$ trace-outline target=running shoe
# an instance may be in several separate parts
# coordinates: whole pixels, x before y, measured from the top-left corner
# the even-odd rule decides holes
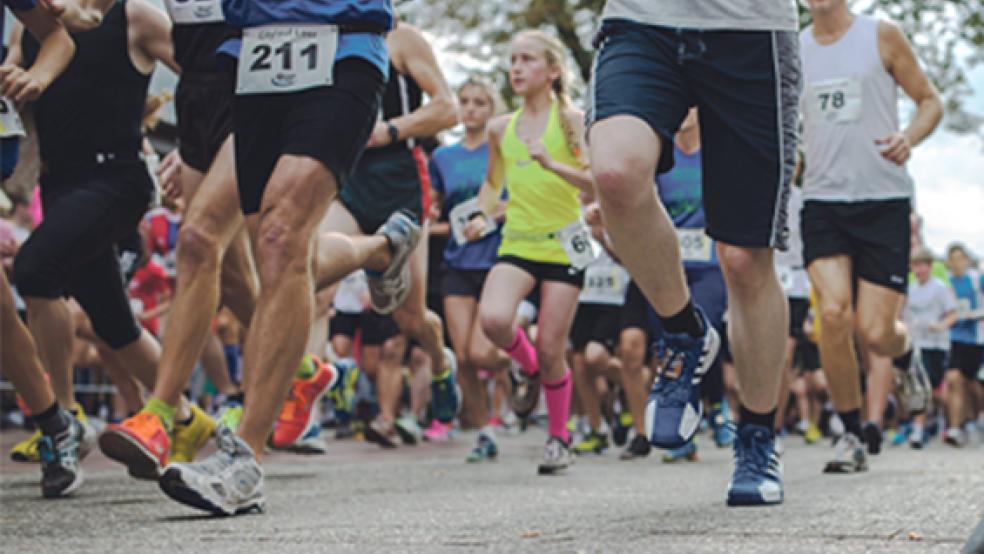
[[[637,434],[633,438],[626,449],[620,454],[620,460],[626,461],[639,458],[643,458],[648,456],[652,447],[644,436]]]
[[[40,463],[40,456],[38,448],[38,442],[42,435],[38,428],[31,436],[16,444],[10,449],[10,456],[13,461],[28,463]],[[84,459],[95,446],[97,433],[94,427],[90,424],[86,415],[80,404],[76,402],[68,413],[83,425],[86,431],[86,441],[81,445],[79,459]],[[26,414],[30,414],[25,405],[20,408]],[[19,406],[20,401],[18,396]]]
[[[554,475],[563,472],[573,464],[574,460],[569,445],[561,439],[552,435],[548,440],[545,447],[543,458],[538,467],[538,475]]]
[[[141,412],[117,424],[108,425],[99,438],[99,447],[106,456],[123,464],[128,468],[128,472],[133,478],[153,480],[158,479],[161,471],[167,463],[167,456],[170,449],[170,438],[161,420],[154,414],[147,412]]]
[[[378,416],[366,427],[365,434],[366,441],[377,444],[383,448],[390,449],[395,448],[399,445],[400,440],[394,425],[384,420],[381,416]]]
[[[631,413],[627,410],[623,410],[617,415],[614,427],[612,431],[613,438],[613,442],[616,447],[622,447],[627,443],[629,433],[633,426],[633,419]]]
[[[318,405],[321,399],[337,381],[338,373],[334,366],[323,362],[316,357],[311,356],[317,369],[313,375],[307,379],[294,378],[289,399],[285,402],[275,426],[271,439],[271,443],[274,448],[286,449],[296,442],[311,425],[318,422]]]
[[[904,369],[894,368],[897,384],[897,391],[902,402],[908,409],[910,413],[918,414],[928,412],[931,402],[932,386],[923,362],[922,353],[918,348],[914,348],[909,367]]]
[[[510,407],[517,417],[524,419],[528,418],[535,410],[540,397],[540,378],[539,373],[532,375],[527,374],[517,362],[513,361],[511,365],[509,374],[513,386],[511,395],[509,399]]]
[[[198,462],[169,464],[159,480],[160,489],[172,499],[183,504],[218,515],[234,515],[262,510],[264,504],[263,485],[263,472],[250,447],[226,428],[222,428],[217,437],[219,449],[212,455]]]
[[[170,462],[190,462],[194,460],[195,456],[212,435],[216,427],[216,423],[202,410],[196,405],[191,405],[191,411],[192,415],[190,421],[185,425],[176,421],[171,446]]]
[[[912,425],[908,422],[901,422],[896,429],[891,442],[892,446],[899,446],[905,443],[909,438],[912,431]]]
[[[240,402],[233,400],[227,400],[220,409],[216,422],[217,428],[225,428],[235,433],[241,421],[243,413],[243,407]]]
[[[39,446],[39,442],[42,436],[40,429],[39,429],[27,438],[15,444],[10,451],[10,457],[14,462],[31,463],[36,463],[40,461]]]
[[[316,454],[318,455],[327,453],[328,448],[326,442],[321,436],[321,425],[316,422],[308,427],[304,434],[288,447],[289,451],[301,454]]]
[[[415,445],[423,439],[423,433],[415,417],[409,414],[404,414],[394,422],[395,431],[399,436],[402,442],[407,445]]]
[[[863,427],[862,431],[868,454],[872,455],[876,455],[880,454],[882,442],[884,437],[882,431],[876,423],[868,421]]]
[[[963,447],[966,443],[966,438],[961,428],[951,427],[944,433],[944,443],[956,447]]]
[[[476,446],[471,450],[466,458],[466,463],[476,463],[484,461],[492,461],[496,459],[498,454],[498,448],[494,438],[483,433],[479,433]]]
[[[579,455],[592,453],[597,454],[601,454],[609,448],[609,442],[607,436],[596,431],[592,430],[586,437],[574,446],[574,453]]]
[[[420,240],[421,228],[408,214],[401,211],[392,213],[387,221],[377,230],[375,234],[384,236],[388,239],[391,250],[391,262],[383,272],[366,271],[372,307],[376,312],[384,315],[392,313],[405,301],[410,289],[410,271],[408,262],[413,251]]]
[[[709,368],[717,354],[720,346],[720,337],[700,308],[695,308],[703,321],[705,332],[703,336],[695,339],[686,334],[664,334],[657,348],[660,371],[649,395],[645,421],[647,436],[654,446],[670,449],[682,446],[693,437],[699,427],[702,415],[699,385],[702,378]]]
[[[845,432],[834,442],[834,458],[825,464],[824,473],[841,473],[862,472],[868,470],[867,459],[864,446],[859,437],[850,432]]]
[[[430,442],[446,442],[450,440],[452,427],[450,425],[442,423],[436,419],[433,419],[429,427],[423,433],[424,439]]]
[[[663,454],[662,461],[665,463],[672,463],[683,460],[694,462],[698,461],[696,441],[692,439],[679,448],[668,450]]]
[[[767,505],[782,503],[784,494],[781,480],[782,470],[782,463],[775,449],[775,440],[772,432],[768,427],[752,424],[739,424],[734,444],[735,470],[727,490],[727,505],[732,506]]]
[[[79,465],[83,445],[87,443],[91,445],[95,439],[94,432],[73,417],[68,428],[56,437],[42,435],[37,444],[38,451],[42,469],[42,478],[41,483],[43,496],[47,498],[66,496],[78,489],[83,483],[82,469]]]
[[[822,439],[822,434],[818,426],[812,422],[808,424],[808,425],[803,435],[804,441],[808,444],[812,444],[817,442]]]
[[[446,374],[443,378],[431,380],[431,407],[435,418],[442,423],[449,424],[453,421],[458,412],[459,404],[458,389],[456,381],[457,363],[454,353],[450,348],[444,347],[444,366]]]
[[[730,410],[726,399],[712,406],[709,418],[713,436],[713,440],[718,448],[723,448],[731,446],[734,442],[735,438],[734,429],[734,424],[731,419]]]

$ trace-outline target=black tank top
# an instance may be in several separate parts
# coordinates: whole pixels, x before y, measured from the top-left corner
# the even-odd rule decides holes
[[[387,82],[381,105],[382,119],[386,121],[408,114],[419,108],[422,102],[422,91],[413,78],[398,71],[390,61],[389,72],[389,78]],[[380,153],[407,150],[415,146],[415,141],[411,138],[375,150]]]
[[[183,74],[192,73],[215,73],[232,74],[232,70],[225,70],[219,67],[216,55],[217,49],[228,40],[238,38],[241,30],[221,22],[203,24],[174,24],[172,28],[172,39],[174,47],[175,59],[181,68]]]
[[[51,170],[58,169],[59,160],[77,160],[98,152],[113,153],[136,156],[141,149],[141,124],[150,77],[139,72],[129,57],[125,0],[114,4],[99,27],[72,35],[76,45],[76,54],[64,72],[35,103],[34,107],[41,157]],[[27,65],[32,64],[38,55],[39,43],[28,33],[24,33],[22,47]]]

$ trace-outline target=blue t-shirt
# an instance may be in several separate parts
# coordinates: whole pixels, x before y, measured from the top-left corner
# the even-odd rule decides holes
[[[364,59],[375,65],[384,77],[388,78],[389,59],[383,32],[391,30],[394,24],[394,16],[390,0],[223,0],[223,11],[227,24],[244,28],[275,24],[291,23],[353,25],[378,27],[381,33],[344,32],[339,35],[335,60],[356,57]],[[220,48],[220,53],[228,54],[238,58],[241,41],[237,39],[228,42]]]
[[[670,172],[658,175],[656,181],[659,197],[677,229],[705,229],[706,223],[702,200],[702,178],[700,149],[692,154],[685,154],[674,144],[674,166]],[[683,261],[686,269],[698,269],[719,266],[712,240],[708,239],[710,254],[710,261]]]
[[[486,175],[489,148],[487,142],[472,150],[468,149],[460,142],[452,145],[443,146],[435,150],[429,163],[429,171],[433,188],[443,194],[442,214],[446,217],[455,206],[477,196]],[[501,238],[499,229],[478,241],[459,246],[451,233],[444,252],[444,261],[449,268],[471,270],[489,270],[494,263]]]
[[[974,271],[969,271],[962,276],[958,277],[951,275],[949,279],[957,299],[958,313],[968,311],[981,309],[984,304],[984,276]],[[961,319],[950,330],[951,341],[966,344],[984,345],[984,319]]]

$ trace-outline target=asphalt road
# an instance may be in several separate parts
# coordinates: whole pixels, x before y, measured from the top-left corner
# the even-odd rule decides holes
[[[520,436],[500,437],[501,454],[499,461],[473,466],[462,462],[475,436],[461,433],[451,442],[384,451],[363,442],[329,442],[330,454],[316,457],[277,453],[266,458],[267,513],[233,518],[206,517],[165,498],[154,483],[131,480],[123,470],[97,453],[85,461],[86,484],[72,499],[40,499],[38,467],[6,461],[6,450],[23,432],[5,432],[0,437],[5,459],[0,464],[0,552],[198,552],[221,553],[271,552],[609,552],[958,552],[984,514],[984,445],[955,450],[933,442],[924,452],[892,447],[873,460],[870,472],[853,475],[822,475],[820,469],[831,448],[826,444],[806,447],[798,437],[786,440],[785,467],[786,503],[772,508],[727,508],[723,496],[731,471],[731,453],[702,440],[701,461],[666,466],[653,455],[647,460],[620,463],[615,452],[580,459],[566,476],[538,477],[534,468],[545,435],[534,429]]]

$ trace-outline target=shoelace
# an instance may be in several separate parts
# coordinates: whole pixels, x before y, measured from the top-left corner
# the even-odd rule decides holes
[[[736,463],[735,480],[752,479],[764,476],[764,469],[770,464],[767,442],[758,440],[755,434],[746,438],[739,434],[734,444],[734,450]]]
[[[664,375],[665,371],[661,372],[653,390],[657,393],[665,404],[680,405],[685,404],[690,401],[691,390],[690,381],[699,359],[690,348],[678,348],[674,345],[669,345],[660,340],[660,346],[657,347],[659,352],[663,353],[663,357],[657,359],[665,360],[666,366],[679,362],[682,366],[680,375],[674,378]]]

